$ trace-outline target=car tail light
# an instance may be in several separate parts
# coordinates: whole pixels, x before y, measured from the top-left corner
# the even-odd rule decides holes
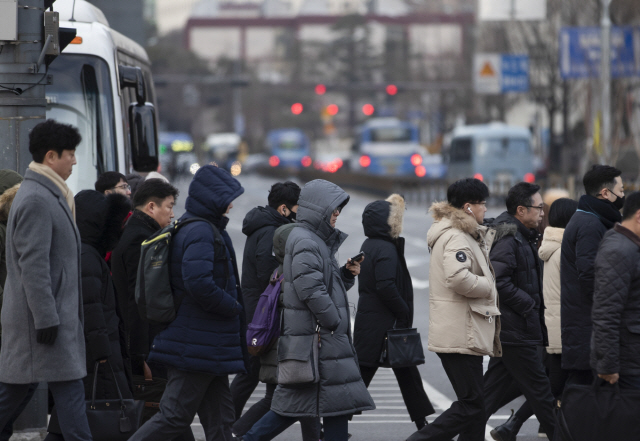
[[[415,154],[411,156],[411,164],[416,167],[421,165],[423,160],[422,156],[419,154]]]
[[[312,163],[312,159],[308,156],[304,156],[301,160],[301,165],[302,163],[303,167],[309,167]]]
[[[269,165],[273,167],[277,167],[279,165],[280,161],[279,157],[274,155],[269,158]]]
[[[359,162],[361,166],[365,168],[371,165],[371,159],[369,156],[365,155],[364,155],[360,157]]]
[[[416,176],[420,177],[424,177],[426,174],[426,169],[424,166],[420,165],[415,168],[415,172]]]
[[[477,174],[474,174],[474,178],[481,181],[484,181],[483,175],[479,173],[475,173]]]
[[[535,181],[535,175],[532,173],[526,173],[524,176],[524,181],[528,183],[534,183]]]

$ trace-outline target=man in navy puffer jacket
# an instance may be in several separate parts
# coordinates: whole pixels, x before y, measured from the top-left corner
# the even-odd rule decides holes
[[[174,295],[180,303],[176,319],[155,338],[149,359],[167,366],[168,383],[160,405],[160,411],[134,434],[130,441],[152,440],[165,441],[180,435],[191,423],[197,413],[204,428],[207,441],[231,439],[231,425],[235,418],[227,375],[245,372],[245,354],[243,309],[234,249],[225,228],[228,222],[226,215],[232,207],[232,202],[245,191],[239,182],[223,169],[208,165],[199,169],[190,184],[185,213],[180,220],[196,217],[205,219],[215,225],[223,238],[226,256],[217,256],[214,231],[208,222],[194,222],[181,228],[173,239],[171,262],[171,285]]]

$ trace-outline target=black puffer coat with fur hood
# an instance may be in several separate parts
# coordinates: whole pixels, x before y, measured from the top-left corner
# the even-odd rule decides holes
[[[354,342],[360,366],[378,366],[386,331],[394,327],[399,328],[411,327],[413,320],[413,289],[411,279],[404,256],[405,239],[399,236],[402,230],[402,226],[405,203],[401,195],[393,194],[386,201],[380,200],[368,204],[363,213],[362,220],[365,234],[367,238],[360,249],[366,254],[358,277],[359,287],[359,298],[354,331]]]

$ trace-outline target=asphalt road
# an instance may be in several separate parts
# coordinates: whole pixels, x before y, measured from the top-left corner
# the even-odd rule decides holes
[[[353,441],[403,441],[416,430],[407,413],[393,372],[389,369],[380,369],[369,388],[378,409],[354,417],[349,427]],[[406,260],[413,280],[415,304],[414,326],[418,328],[423,340],[423,346],[427,347],[429,312],[428,306],[429,286],[428,270],[430,257],[426,240],[426,233],[433,221],[426,205],[408,204],[405,214],[403,235],[406,239]],[[250,209],[259,205],[266,205],[268,190],[275,180],[255,175],[241,175],[239,178],[246,192],[234,202],[234,207],[229,215],[230,219],[227,229],[233,241],[240,266],[246,237],[241,232],[243,218]],[[351,198],[337,222],[337,227],[349,235],[336,257],[340,263],[345,263],[346,259],[358,253],[365,238],[361,222],[361,215],[366,205],[377,198],[366,193],[350,192]],[[436,410],[436,414],[429,417],[427,421],[432,421],[455,400],[455,395],[437,355],[425,349],[426,363],[419,367],[425,388]],[[518,399],[502,409],[489,420],[486,433],[487,440],[493,440],[489,435],[491,428],[501,424],[508,418],[511,408],[517,409],[524,400]],[[537,440],[538,421],[533,416],[525,423],[518,437],[518,441],[530,441]],[[188,193],[188,179],[176,182],[181,192],[176,208],[176,217],[184,213],[184,203]],[[299,425],[295,425],[274,439],[281,441],[296,441],[301,439]],[[259,400],[264,394],[264,386],[260,385],[249,401],[247,407]],[[205,440],[197,416],[192,426],[198,440]],[[357,305],[358,292],[357,285],[348,292],[350,303]],[[487,217],[494,217],[502,211],[502,207],[496,207],[489,210]],[[485,367],[490,359],[484,357]]]

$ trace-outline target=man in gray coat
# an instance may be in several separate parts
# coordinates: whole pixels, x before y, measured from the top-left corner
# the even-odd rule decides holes
[[[270,411],[241,439],[245,441],[265,441],[273,438],[302,417],[323,417],[325,441],[347,441],[348,417],[358,412],[375,409],[374,403],[361,377],[352,340],[349,309],[346,291],[354,285],[354,280],[360,269],[359,262],[349,262],[340,268],[334,256],[348,235],[335,228],[338,217],[350,198],[340,187],[325,180],[315,180],[306,184],[300,194],[297,216],[298,227],[293,229],[286,242],[284,263],[283,326],[278,346],[278,362],[289,359],[300,360],[300,354],[311,352],[315,334],[319,334],[318,361],[319,382],[277,386]]]
[[[3,335],[0,353],[0,428],[4,426],[28,392],[30,385],[46,381],[53,396],[65,441],[92,441],[85,410],[85,396],[82,378],[86,376],[85,346],[83,328],[83,304],[81,296],[80,252],[81,241],[75,222],[75,207],[72,193],[65,183],[76,163],[75,150],[82,138],[74,127],[48,120],[34,127],[29,136],[29,149],[33,158],[11,208],[6,231],[7,274],[1,318]]]

